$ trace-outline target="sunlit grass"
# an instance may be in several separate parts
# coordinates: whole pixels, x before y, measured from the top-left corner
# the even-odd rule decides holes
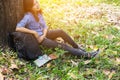
[[[8,51],[4,52],[0,51],[0,68],[4,66],[8,68],[8,70],[11,63],[11,62],[7,60],[12,59],[15,61],[19,68],[19,70],[14,72],[14,71],[7,75],[8,78],[14,77],[15,80],[23,80],[27,79],[34,80],[120,80],[120,33],[119,26],[117,30],[115,23],[109,22],[108,21],[109,17],[106,17],[110,10],[111,12],[120,11],[119,7],[113,5],[118,5],[119,1],[120,0],[40,0],[40,5],[43,11],[43,14],[47,24],[49,27],[49,29],[54,29],[59,28],[64,30],[77,42],[75,43],[81,44],[85,47],[87,51],[96,50],[94,49],[99,48],[101,49],[101,53],[99,57],[87,61],[87,60],[80,58],[76,58],[75,56],[69,55],[68,56],[64,55],[57,59],[52,61],[48,64],[44,65],[43,67],[39,68],[32,63],[33,62],[22,61],[17,58],[16,53],[11,52],[13,51]],[[61,49],[56,49],[55,53],[59,55],[63,54],[64,51],[60,50]],[[49,49],[47,49],[43,52],[49,54],[53,52],[53,51]]]

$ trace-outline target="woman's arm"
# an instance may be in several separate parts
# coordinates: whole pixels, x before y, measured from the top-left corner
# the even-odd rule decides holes
[[[47,34],[47,29],[46,27],[43,31],[43,35],[41,36],[39,36],[38,41],[40,43],[43,41]]]
[[[40,15],[40,19],[43,29],[44,27],[43,34],[43,35],[41,36],[46,37],[47,32],[48,28],[48,26],[47,26],[45,21],[42,15],[40,13],[39,17]]]
[[[39,36],[37,32],[33,30],[28,29],[23,27],[16,27],[16,31],[21,32],[28,33],[32,34],[38,39]]]
[[[47,33],[47,29],[46,27],[43,31],[43,35],[41,36],[46,37]]]
[[[34,34],[34,31],[32,30],[27,29],[27,28],[22,27],[18,28],[20,27],[16,27],[16,31],[21,32],[27,33]]]

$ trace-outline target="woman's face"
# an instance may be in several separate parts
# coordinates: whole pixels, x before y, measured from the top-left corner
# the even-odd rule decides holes
[[[34,4],[32,9],[36,11],[39,11],[40,10],[40,6],[38,0],[34,0]]]

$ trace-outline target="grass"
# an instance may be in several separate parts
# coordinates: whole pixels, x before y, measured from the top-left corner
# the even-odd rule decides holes
[[[43,9],[44,15],[44,17],[50,29],[58,29],[56,28],[64,29],[78,44],[82,44],[86,49],[88,51],[95,50],[98,48],[102,49],[101,50],[101,55],[96,58],[94,58],[90,60],[86,60],[82,58],[78,58],[75,56],[69,55],[65,55],[59,56],[61,57],[57,59],[52,61],[40,68],[36,66],[31,62],[26,61],[18,59],[16,53],[15,53],[11,51],[7,50],[4,52],[0,51],[0,68],[7,68],[8,70],[7,74],[5,75],[7,79],[22,80],[120,80],[120,30],[114,23],[110,22],[107,21],[109,17],[106,17],[108,12],[105,10],[110,9],[112,10],[110,11],[114,11],[114,7],[119,8],[119,0],[74,0],[76,1],[70,0],[65,0],[67,1],[61,0],[48,0],[50,1],[44,0],[40,0],[40,4]],[[10,67],[12,63],[10,62],[13,61],[18,66],[18,70],[11,70]],[[60,55],[64,53],[65,52],[59,49],[56,49],[56,54]],[[44,52],[48,54],[54,52],[49,49],[50,50],[44,50]],[[106,4],[104,6],[100,6],[104,4],[102,3]],[[110,8],[108,7],[113,6]],[[78,12],[79,16],[77,14]],[[100,13],[99,11],[100,8]],[[80,12],[78,11],[81,10]]]

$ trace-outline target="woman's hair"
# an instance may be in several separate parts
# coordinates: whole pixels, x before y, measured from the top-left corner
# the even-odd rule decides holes
[[[39,21],[39,19],[37,15],[35,14],[34,13],[32,9],[34,5],[34,0],[23,0],[23,4],[24,12],[26,13],[27,12],[31,12],[33,15],[36,21]],[[42,10],[41,9],[38,11],[41,15],[42,14]]]

